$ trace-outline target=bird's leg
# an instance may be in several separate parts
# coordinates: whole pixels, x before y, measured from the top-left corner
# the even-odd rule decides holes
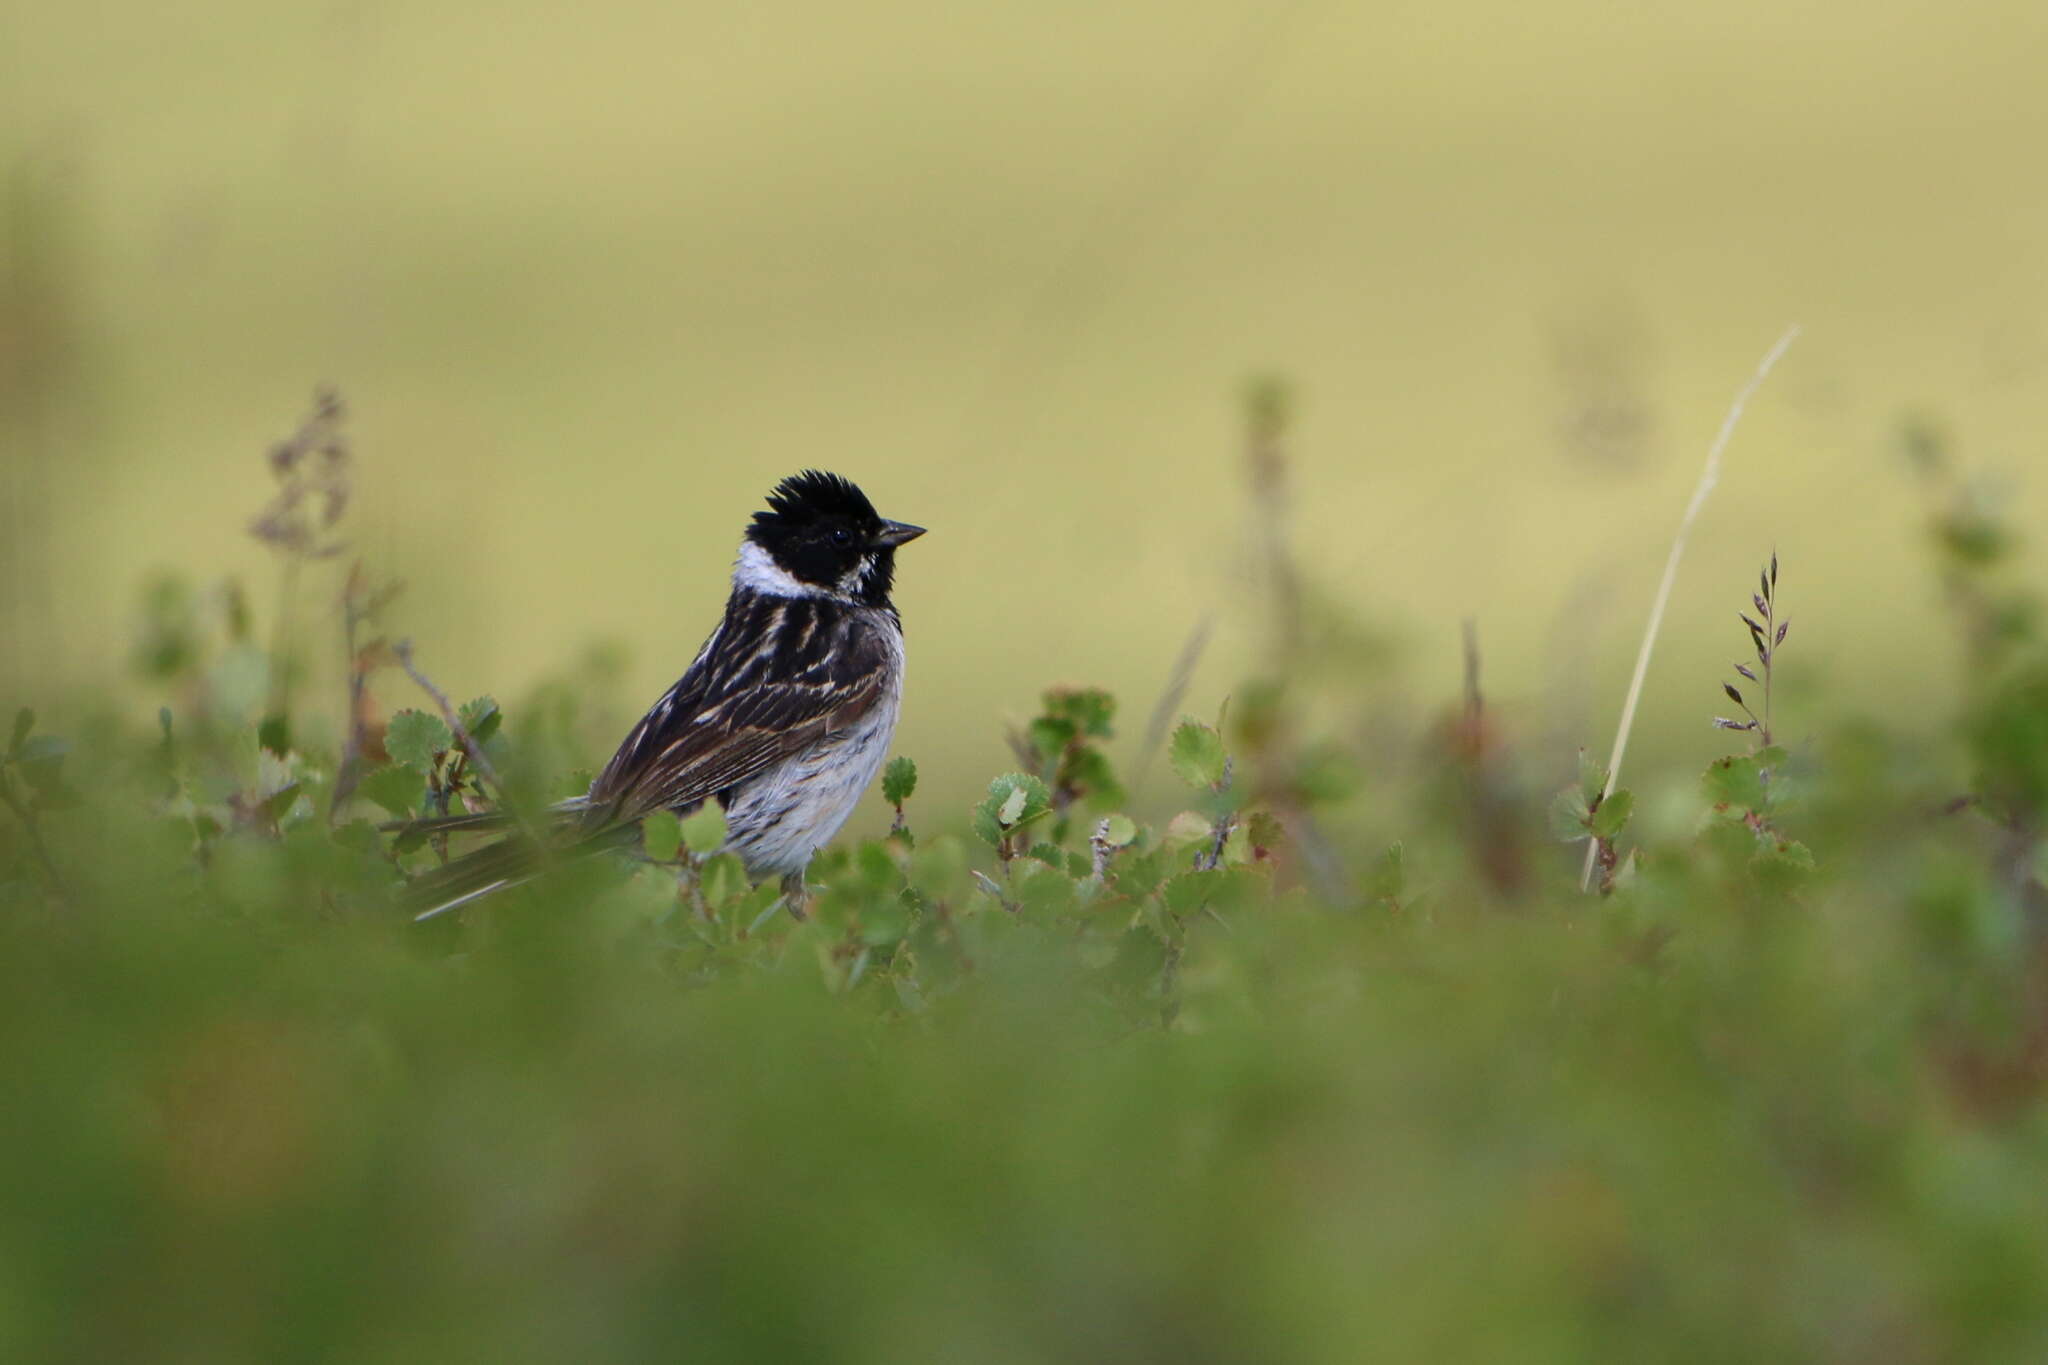
[[[806,907],[807,891],[804,870],[784,875],[781,879],[782,900],[795,920],[803,921],[808,918]]]

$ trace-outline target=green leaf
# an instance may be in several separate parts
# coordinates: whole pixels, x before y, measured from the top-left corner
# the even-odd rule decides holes
[[[1631,891],[1640,881],[1640,862],[1638,850],[1632,849],[1621,860],[1611,879],[1612,888],[1617,893]]]
[[[934,899],[962,899],[969,885],[969,854],[966,846],[953,836],[942,835],[916,848],[911,861],[910,882],[926,895]]]
[[[1201,909],[1207,902],[1222,874],[1218,870],[1187,871],[1174,877],[1165,884],[1163,898],[1166,908],[1178,915],[1184,916]]]
[[[1212,727],[1187,717],[1175,730],[1169,746],[1169,759],[1176,773],[1191,786],[1217,788],[1222,782],[1226,765],[1226,757],[1221,735]]]
[[[1119,891],[1132,896],[1145,896],[1155,889],[1166,874],[1169,857],[1168,852],[1160,847],[1141,853],[1127,853],[1118,858],[1114,866],[1113,875]]]
[[[670,862],[676,859],[684,838],[683,822],[670,810],[656,810],[642,820],[642,842],[648,857],[658,862]]]
[[[1363,777],[1356,761],[1346,755],[1333,744],[1307,745],[1299,758],[1294,781],[1307,799],[1314,802],[1333,802],[1345,799],[1362,785]]]
[[[272,822],[280,821],[290,810],[301,794],[301,783],[294,782],[275,792],[263,800],[259,807],[263,817]]]
[[[1605,790],[1608,776],[1606,769],[1593,760],[1586,750],[1580,749],[1578,756],[1578,784],[1584,805],[1590,808],[1595,799]]]
[[[728,901],[747,892],[750,884],[746,876],[743,862],[735,853],[717,854],[707,860],[700,871],[700,885],[706,901],[715,911],[723,908]],[[772,881],[768,885],[772,890],[774,885]]]
[[[405,818],[416,810],[426,790],[421,775],[404,766],[394,764],[380,767],[360,780],[356,789],[358,794],[397,818]]]
[[[1626,789],[1618,789],[1610,794],[1591,814],[1590,825],[1593,834],[1603,840],[1611,842],[1626,826],[1632,812],[1633,794]]]
[[[1984,689],[1981,697],[1971,708],[1963,726],[1975,760],[1977,788],[1987,800],[2022,810],[2038,810],[2048,805],[2048,654],[2015,670],[1995,685]]]
[[[714,801],[705,801],[699,809],[681,822],[680,829],[683,843],[694,855],[705,856],[718,850],[725,842],[727,835],[727,823],[724,810]]]
[[[1038,916],[1060,914],[1072,910],[1075,900],[1074,880],[1063,869],[1036,858],[1026,858],[1014,864],[1011,892],[1020,909],[1028,915]]]
[[[884,769],[882,781],[884,799],[894,805],[901,805],[913,795],[917,784],[917,766],[908,756],[898,756],[890,761]]]
[[[1548,827],[1552,838],[1564,843],[1573,843],[1590,837],[1588,801],[1579,785],[1566,786],[1555,794],[1547,810]]]
[[[1065,870],[1067,865],[1066,853],[1058,845],[1044,841],[1032,845],[1028,851],[1027,856],[1056,869]]]
[[[258,740],[260,747],[280,757],[288,753],[292,746],[289,716],[275,713],[264,716],[258,726]]]
[[[873,947],[883,947],[900,941],[908,933],[911,915],[899,896],[887,896],[877,898],[863,907],[859,917],[859,936],[862,942]]]
[[[498,704],[492,696],[486,694],[473,699],[459,707],[458,717],[462,725],[477,745],[481,747],[497,732],[502,723],[503,716]]]
[[[991,783],[990,796],[998,803],[997,815],[1004,826],[1013,828],[1031,822],[1050,810],[1050,795],[1043,781],[1033,775],[1013,773],[1000,776]]]
[[[442,718],[414,709],[398,711],[390,720],[385,737],[385,749],[394,761],[410,767],[424,775],[430,771],[437,755],[447,750],[453,742],[453,735]]]
[[[1250,813],[1245,819],[1251,843],[1256,849],[1271,850],[1281,847],[1286,842],[1286,827],[1278,816],[1268,810],[1258,810]]]
[[[1058,758],[1069,742],[1077,737],[1078,731],[1074,723],[1062,717],[1042,716],[1031,721],[1028,728],[1029,737],[1034,750],[1048,762]]]
[[[248,716],[262,703],[270,690],[272,674],[272,663],[268,653],[252,644],[243,643],[224,650],[211,669],[209,691],[217,714],[239,720]]]
[[[1398,902],[1405,892],[1405,862],[1403,845],[1396,841],[1378,856],[1368,873],[1365,886],[1367,896],[1372,900]]]
[[[1104,840],[1112,847],[1122,848],[1131,845],[1137,838],[1137,826],[1131,818],[1122,814],[1114,814],[1107,817],[1105,822]]]
[[[18,710],[14,719],[8,753],[9,758],[17,757],[33,728],[35,720],[35,714],[31,708],[23,707]]]
[[[573,799],[586,796],[593,783],[595,774],[591,769],[579,767],[571,770],[547,785],[547,789],[554,799]]]
[[[1744,810],[1757,810],[1762,808],[1766,796],[1757,756],[1737,755],[1721,759],[1710,765],[1703,777],[1703,789],[1708,800],[1713,806]]]
[[[1243,868],[1188,871],[1166,882],[1162,895],[1166,907],[1175,915],[1185,918],[1206,909],[1225,911],[1242,908],[1258,897],[1264,879],[1257,873]]]
[[[991,782],[987,796],[975,809],[973,822],[976,834],[991,845],[998,844],[1010,830],[1036,819],[1050,810],[1050,796],[1044,783],[1034,775],[1009,773],[999,776]]]
[[[1062,774],[1063,779],[1082,791],[1090,805],[1097,809],[1118,804],[1126,798],[1115,777],[1106,755],[1096,748],[1084,748],[1074,755]]]
[[[1188,847],[1213,842],[1213,821],[1207,816],[1197,811],[1182,811],[1170,819],[1161,835],[1161,847],[1176,851]]]
[[[851,867],[858,875],[859,884],[870,891],[894,893],[901,889],[903,882],[902,869],[885,841],[869,840],[855,846]]]
[[[332,831],[331,838],[336,846],[363,855],[375,856],[380,852],[381,844],[376,827],[366,820],[353,819],[337,827]]]
[[[1046,717],[1067,721],[1074,731],[1094,738],[1106,738],[1112,735],[1111,723],[1115,710],[1114,696],[1103,689],[1084,688],[1080,689],[1056,689],[1046,692],[1042,699]]]
[[[1751,871],[1758,884],[1765,889],[1780,893],[1791,893],[1807,880],[1816,865],[1808,846],[1796,841],[1769,842],[1752,856],[1750,865]]]

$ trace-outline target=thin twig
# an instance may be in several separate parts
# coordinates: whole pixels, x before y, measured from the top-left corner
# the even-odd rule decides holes
[[[1228,808],[1217,816],[1213,826],[1211,845],[1205,852],[1197,853],[1193,866],[1198,870],[1213,870],[1222,865],[1228,840],[1236,825],[1235,813]],[[1228,794],[1233,782],[1234,759],[1226,756],[1222,779],[1215,789],[1219,795]]]
[[[1108,869],[1117,848],[1109,839],[1110,819],[1104,816],[1097,824],[1090,838],[1091,862],[1091,880],[1099,885],[1105,881]]]
[[[1710,448],[1702,473],[1683,515],[1669,553],[1641,643],[1608,765],[1606,783],[1601,794],[1603,800],[1614,791],[1651,657],[1678,568],[1693,525],[1706,500],[1718,482],[1721,456],[1748,402],[1801,331],[1796,324],[1785,331],[1735,397]],[[1597,840],[1590,842],[1581,872],[1581,891],[1589,888],[1598,850]]]

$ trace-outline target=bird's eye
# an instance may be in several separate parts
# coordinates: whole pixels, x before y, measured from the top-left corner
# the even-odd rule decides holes
[[[853,543],[853,534],[847,529],[842,527],[834,530],[831,535],[832,544],[841,548],[849,546]]]

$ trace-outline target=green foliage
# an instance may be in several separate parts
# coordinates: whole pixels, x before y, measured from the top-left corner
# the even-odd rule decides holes
[[[502,722],[502,712],[496,700],[485,694],[466,703],[458,709],[458,719],[475,743],[481,746],[487,745],[496,734]]]
[[[915,792],[917,781],[917,767],[913,760],[905,756],[898,756],[891,759],[884,769],[882,777],[883,798],[891,804],[900,808]]]
[[[1619,788],[1589,812],[1587,826],[1594,838],[1611,843],[1626,826],[1634,804],[1633,792]]]
[[[385,748],[395,762],[411,768],[423,776],[430,772],[440,755],[448,751],[454,741],[452,733],[441,717],[409,708],[396,713],[389,721],[385,736]]]
[[[22,710],[0,755],[0,1069],[10,1077],[0,1334],[7,1359],[281,1358],[1335,1359],[2035,1359],[2048,1339],[2048,1094],[2042,819],[2048,678],[2026,641],[2003,639],[1946,740],[1818,716],[1825,760],[1776,744],[1717,760],[1697,783],[1646,773],[1613,794],[1591,759],[1548,804],[1553,835],[1595,846],[1602,898],[1576,893],[1576,857],[1540,845],[1544,786],[1514,762],[1472,689],[1448,762],[1469,817],[1454,825],[1420,796],[1435,779],[1305,729],[1286,688],[1267,689],[1230,732],[1187,719],[1166,740],[1180,795],[1151,807],[1107,776],[1113,702],[1089,689],[1047,692],[1018,762],[970,806],[923,808],[916,841],[900,825],[918,768],[899,757],[879,784],[898,826],[881,839],[871,811],[813,861],[801,905],[747,875],[716,804],[656,815],[602,856],[557,847],[542,876],[425,926],[404,917],[402,886],[506,829],[378,828],[379,817],[461,815],[493,806],[440,717],[406,710],[382,732],[391,762],[350,770],[310,715],[262,733],[263,653],[196,634],[176,641],[185,691],[141,734],[110,713],[47,733]],[[604,743],[586,672],[508,709],[478,697],[459,715],[517,790],[577,793]]]
[[[360,780],[357,787],[358,795],[374,803],[395,819],[421,812],[426,786],[420,774],[409,767],[393,764],[379,768]]]
[[[1051,797],[1045,783],[1034,775],[1008,772],[990,782],[987,796],[975,809],[972,823],[974,832],[985,842],[1000,849],[1007,848],[1012,834],[1049,814],[1051,810]]]
[[[1169,749],[1169,758],[1176,773],[1191,787],[1217,789],[1223,784],[1226,768],[1226,756],[1222,737],[1216,729],[1191,718],[1184,718],[1172,733]]]
[[[1606,780],[1605,770],[1589,765],[1582,751],[1579,781],[1555,793],[1548,808],[1548,827],[1553,838],[1563,843],[1578,843],[1589,837],[1610,845],[1626,828],[1634,807],[1634,794],[1625,788],[1601,796]]]
[[[702,858],[716,851],[724,842],[727,836],[727,824],[724,811],[715,801],[707,801],[680,823],[680,833],[683,844],[694,855]]]
[[[642,844],[646,855],[655,862],[673,862],[677,857],[684,840],[683,822],[673,813],[668,811],[656,811],[641,821]]]
[[[1476,1355],[1493,1339],[1463,1326],[1509,1298],[1562,1333],[1558,1359],[1651,1357],[1677,1333],[1764,1358],[1827,1354],[1844,1320],[1784,1288],[1854,1275],[1874,1261],[1957,1289],[1911,1301],[1916,1330],[1965,1357],[2048,1332],[2048,1309],[2021,1292],[1986,1307],[1961,1286],[2048,1276],[2048,1161],[2024,1135],[2043,1105],[2034,1083],[1998,1067],[2028,1028],[2024,976],[2005,967],[2021,934],[1986,863],[1905,858],[1887,827],[1936,848],[1946,831],[1874,818],[1888,786],[1851,767],[1800,810],[1854,810],[1828,865],[1745,817],[1781,811],[1790,756],[1769,750],[1718,763],[1700,795],[1700,853],[1668,848],[1614,876],[1604,933],[1589,933],[1571,892],[1532,894],[1514,916],[1471,904],[1462,867],[1426,827],[1361,852],[1342,900],[1310,897],[1284,870],[1299,851],[1254,799],[1153,824],[1118,810],[1063,838],[1042,777],[1003,774],[965,816],[978,835],[846,841],[814,863],[809,918],[799,923],[726,852],[717,806],[644,822],[650,858],[579,861],[440,924],[410,927],[390,904],[400,869],[435,866],[436,847],[314,815],[327,763],[158,724],[145,739],[70,749],[18,723],[0,774],[90,762],[92,803],[45,821],[80,912],[62,934],[31,933],[23,906],[48,893],[0,829],[0,878],[17,949],[0,960],[1,1044],[23,1117],[7,1138],[16,1213],[65,1248],[39,1265],[51,1325],[13,1328],[26,1358],[57,1338],[115,1354],[105,1303],[152,1305],[156,1338],[247,1359],[294,1342],[335,1355],[493,1353],[475,1309],[516,1328],[585,1321],[592,1294],[639,1339],[767,1356],[828,1345],[893,1358],[908,1330],[946,1357],[1120,1355],[1136,1330],[1167,1355],[1194,1348],[1153,1309],[1219,1340],[1328,1339],[1333,1357],[1405,1356],[1415,1341]],[[455,760],[430,725],[407,721],[394,759],[357,784],[361,808],[418,813]],[[1565,835],[1612,840],[1634,826],[1632,801],[1591,770],[1560,795]],[[1728,912],[1717,839],[1750,895],[1857,907],[1760,923]],[[1204,804],[1232,765],[1214,729],[1177,731],[1175,760]],[[904,1269],[942,1267],[976,1307],[935,1317]],[[175,777],[174,799],[119,794],[120,752],[128,769]],[[1096,1330],[1040,1308],[1078,1293],[1113,1325]],[[390,1255],[432,1328],[393,1309]],[[250,1307],[223,1320],[182,1306],[218,1293]],[[772,1286],[776,1314],[733,1300],[733,1284]],[[1074,1278],[1075,1245],[1119,1268]],[[491,740],[518,762],[516,712]],[[94,869],[79,854],[102,840],[124,852]],[[238,1250],[200,1254],[230,1225]],[[1637,1308],[1615,1311],[1617,1274]]]
[[[2037,824],[2048,812],[2048,656],[2026,660],[1989,685],[1966,719],[1966,731],[1980,791],[1999,808],[2024,821]]]
[[[1055,812],[1062,816],[1076,802],[1097,809],[1110,809],[1124,802],[1125,794],[1102,745],[1114,736],[1115,699],[1104,690],[1085,688],[1053,688],[1041,695],[1041,713],[1028,724],[1023,738],[1013,744],[1021,761],[1031,765],[1046,783]]]
[[[1704,774],[1703,783],[1705,797],[1714,808],[1741,811],[1762,809],[1768,800],[1765,784],[1763,754],[1731,756],[1715,761]],[[1782,762],[1783,750],[1772,750],[1777,761]]]
[[[12,724],[10,739],[5,756],[10,760],[18,760],[21,756],[26,742],[34,727],[35,715],[31,708],[23,707],[17,713]]]

